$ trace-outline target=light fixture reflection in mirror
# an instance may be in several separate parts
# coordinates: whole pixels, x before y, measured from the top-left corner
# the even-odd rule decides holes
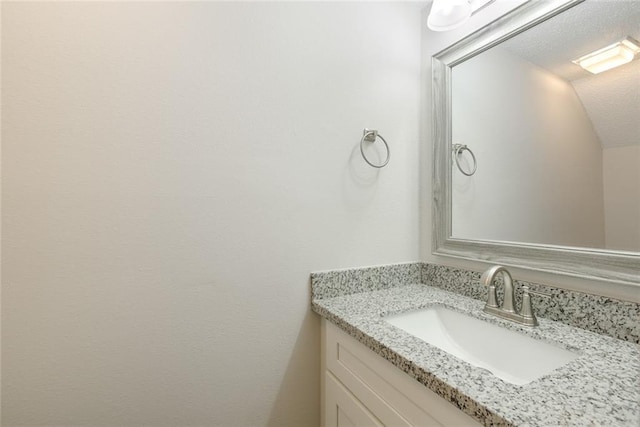
[[[628,37],[616,43],[583,56],[573,62],[593,74],[597,74],[628,63],[637,58],[640,51],[640,43],[632,38]]]

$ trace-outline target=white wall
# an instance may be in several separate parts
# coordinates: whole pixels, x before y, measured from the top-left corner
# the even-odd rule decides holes
[[[497,240],[585,247],[605,248],[604,207],[602,176],[602,147],[587,115],[571,84],[500,47],[496,47],[455,67],[452,72],[453,122],[452,141],[468,145],[474,152],[478,165],[476,173],[468,178],[454,167],[452,186],[452,220],[454,237],[487,240]],[[468,153],[463,153],[462,159],[470,159]],[[521,98],[528,102],[514,102]]]
[[[149,425],[298,426],[317,425],[319,418],[319,318],[309,310],[309,272],[316,270],[418,260],[418,169],[421,3],[351,3],[59,2],[2,4],[3,237],[2,360],[3,425]],[[365,165],[357,149],[363,127],[378,128],[392,147],[391,162],[380,172]]]
[[[606,247],[610,249],[640,252],[640,145],[631,145],[624,147],[611,147],[603,150],[603,163],[605,200]]]

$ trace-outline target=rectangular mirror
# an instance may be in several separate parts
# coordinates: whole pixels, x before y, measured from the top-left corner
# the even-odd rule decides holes
[[[585,55],[624,40],[640,39],[640,2],[630,1],[559,0],[546,2],[530,1],[433,57],[434,109],[434,254],[485,261],[594,279],[600,279],[640,285],[640,119],[640,53],[622,52],[624,65],[594,75],[573,62]]]

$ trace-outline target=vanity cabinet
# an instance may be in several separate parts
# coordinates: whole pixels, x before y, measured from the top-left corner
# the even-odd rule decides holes
[[[326,320],[322,318],[322,425],[326,427],[369,426],[479,426],[480,424],[448,402],[407,375]]]

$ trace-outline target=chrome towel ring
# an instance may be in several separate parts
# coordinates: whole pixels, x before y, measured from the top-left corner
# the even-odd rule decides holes
[[[453,144],[454,158],[456,165],[460,172],[467,176],[473,176],[477,169],[477,161],[474,154],[471,150],[467,145],[459,144]],[[465,171],[462,167],[459,161],[459,157],[463,151],[468,151],[473,159],[473,166],[470,172]]]
[[[360,142],[360,150],[363,157],[366,162],[371,166],[375,168],[381,168],[387,165],[389,161],[390,157],[390,150],[388,145],[385,139],[379,134],[377,130],[371,130],[365,128],[363,131],[363,136]],[[380,164],[375,164],[370,161],[367,158],[364,152],[364,141],[374,143],[378,137],[383,143],[385,147],[387,152],[386,159]]]

